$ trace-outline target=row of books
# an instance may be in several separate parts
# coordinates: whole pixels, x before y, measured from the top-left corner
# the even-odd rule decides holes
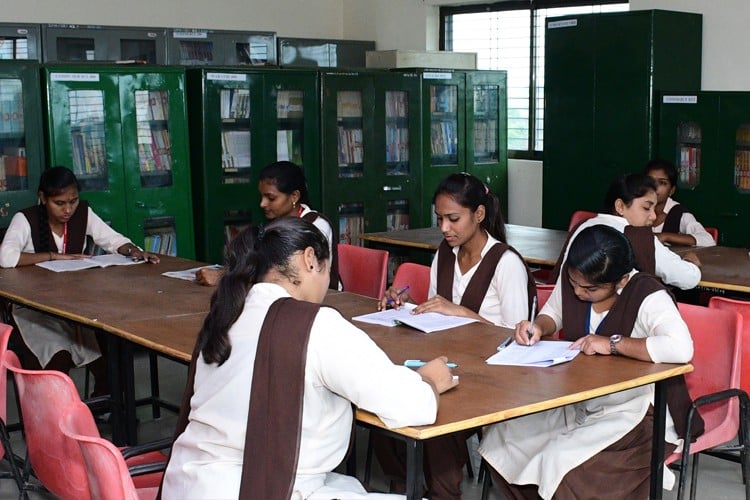
[[[302,165],[302,148],[303,150],[302,130],[292,129],[286,130],[277,130],[277,161],[290,161],[295,163],[298,165]]]
[[[340,125],[338,128],[338,159],[339,165],[357,164],[362,163],[364,154],[363,149],[363,133],[361,128],[346,128]]]
[[[155,231],[145,235],[144,240],[144,249],[149,252],[175,256],[177,255],[177,247],[176,234],[173,228],[162,231]]]
[[[392,162],[409,161],[409,132],[408,128],[402,128],[390,125],[386,125],[386,162]]]
[[[430,112],[437,113],[455,113],[457,110],[457,90],[456,86],[449,86],[443,85],[439,86],[435,85],[430,85]]]
[[[5,79],[0,81],[0,133],[6,134],[11,133],[23,133],[24,129],[23,108],[23,94],[20,80]]]
[[[75,175],[100,175],[107,172],[105,137],[103,123],[99,123],[93,126],[71,129],[72,155],[74,171]]]
[[[358,237],[359,234],[365,232],[364,223],[364,215],[353,215],[345,216],[341,215],[339,219],[339,243],[355,245],[362,245],[362,241]]]
[[[16,191],[29,189],[28,180],[28,171],[25,147],[7,147],[3,149],[3,153],[0,157],[0,191]]]
[[[473,104],[474,102],[474,116],[483,115],[488,117],[497,116],[498,110],[498,101],[499,93],[496,86],[478,86],[474,88]]]
[[[408,205],[406,211],[402,211],[400,210],[391,212],[391,211],[388,212],[386,218],[386,231],[403,230],[409,229],[409,220]]]
[[[740,189],[746,190],[750,189],[750,150],[737,150],[735,157],[735,170],[734,174],[735,186]]]
[[[180,60],[184,62],[190,61],[213,62],[213,42],[209,41],[191,41],[183,40],[179,42]]]
[[[220,115],[222,119],[250,119],[250,89],[222,89],[220,95]]]
[[[171,170],[171,148],[169,140],[169,134],[167,130],[154,130],[151,137],[151,141],[147,143],[143,143],[139,142],[138,147],[140,172],[166,171]]]
[[[251,166],[251,135],[249,130],[225,130],[221,132],[222,144],[222,168],[226,170],[234,170],[242,168],[247,168]]]
[[[401,91],[388,91],[385,95],[386,117],[408,117],[408,96],[407,92]]]
[[[293,90],[282,90],[278,92],[277,99],[277,118],[282,119],[302,119],[304,114],[304,107],[303,103],[304,95],[303,91]]]
[[[476,155],[487,155],[493,153],[497,153],[497,147],[498,143],[497,136],[497,120],[474,120],[474,150]]]
[[[457,154],[457,146],[458,140],[457,136],[456,123],[452,121],[433,121],[431,124],[431,151],[433,155],[448,155]]]
[[[169,111],[168,92],[161,90],[140,90],[135,92],[135,98],[136,118],[138,122],[157,120],[159,121],[168,120],[169,116]]]
[[[679,147],[679,160],[678,164],[679,178],[678,182],[683,185],[687,185],[692,186],[698,184],[700,178],[701,152],[701,148],[699,147],[683,145]]]
[[[358,91],[339,91],[337,94],[337,116],[339,119],[344,118],[361,118],[363,115],[362,100],[362,94]]]

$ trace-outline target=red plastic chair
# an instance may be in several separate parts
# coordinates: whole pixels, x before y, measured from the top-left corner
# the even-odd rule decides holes
[[[339,273],[344,290],[378,299],[383,296],[386,285],[388,257],[390,253],[386,251],[345,244],[338,244],[338,255]]]
[[[3,366],[13,373],[17,392],[19,398],[27,450],[28,462],[39,480],[48,490],[57,496],[71,499],[90,498],[85,468],[75,464],[82,464],[79,449],[62,440],[58,425],[60,411],[74,402],[81,402],[78,392],[70,377],[60,372],[52,370],[24,370],[14,352],[6,351],[2,359]],[[166,457],[163,453],[155,451],[169,446],[171,440],[164,440],[153,443],[122,449],[122,453],[133,457],[128,459],[128,466],[141,465],[145,463],[166,462]],[[138,487],[158,486],[161,480],[161,472],[137,477]],[[25,479],[29,476],[27,470]]]
[[[555,285],[553,284],[536,284],[537,296],[537,312],[541,310],[551,295]]]
[[[7,371],[0,362],[0,459],[6,459],[9,463],[9,471],[0,475],[3,478],[13,478],[16,483],[19,492],[23,490],[23,482],[21,478],[21,470],[18,459],[13,453],[8,432],[5,425],[7,421]],[[11,326],[0,322],[0,361],[5,354],[12,330]]]
[[[719,232],[717,228],[711,227],[705,227],[704,229],[711,235],[715,242],[716,243],[718,244],[719,236]]]
[[[583,221],[592,218],[598,214],[594,212],[582,210],[578,210],[573,213],[570,220],[568,230],[569,232],[576,226]]]
[[[409,285],[408,293],[416,304],[420,304],[424,302],[428,299],[430,275],[430,266],[407,262],[404,262],[397,268],[392,285],[396,289],[400,290]]]
[[[691,482],[691,498],[695,497],[700,452],[729,442],[737,435],[740,423],[746,429],[748,424],[746,416],[750,400],[745,392],[740,389],[740,364],[742,344],[742,319],[739,313],[680,303],[679,309],[692,334],[694,346],[694,356],[692,360],[694,371],[686,375],[686,381],[693,404],[688,417],[688,429],[694,411],[698,411],[705,421],[705,431],[694,443],[686,442],[681,453],[674,453],[667,458],[666,464],[680,461],[679,469],[680,473],[677,499],[683,498],[689,460],[692,455],[693,467]],[[743,466],[743,478],[748,474],[747,446],[742,446]],[[746,495],[750,499],[750,480],[746,484]],[[738,399],[742,412],[738,410]]]
[[[79,401],[70,404],[59,419],[59,430],[64,437],[63,441],[69,446],[78,448],[81,453],[77,456],[81,462],[74,464],[86,471],[87,477],[87,483],[91,494],[91,498],[99,500],[143,500],[156,498],[158,491],[158,486],[136,488],[127,465],[120,450],[111,443],[100,437],[99,433],[89,408]]]

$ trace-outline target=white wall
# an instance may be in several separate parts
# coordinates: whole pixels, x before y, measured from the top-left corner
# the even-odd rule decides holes
[[[344,0],[344,38],[375,40],[377,49],[382,50],[402,49],[409,50],[437,50],[439,34],[438,27],[438,8],[424,4],[421,0]]]

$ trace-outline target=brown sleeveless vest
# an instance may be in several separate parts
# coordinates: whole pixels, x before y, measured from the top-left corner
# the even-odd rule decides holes
[[[655,248],[654,235],[650,227],[645,227],[626,226],[624,229],[624,234],[628,239],[632,247],[635,259],[635,268],[639,271],[654,275],[655,273]],[[557,282],[566,252],[572,241],[572,237],[578,229],[586,220],[582,221],[571,229],[558,257],[556,264],[550,274],[549,283],[553,284]]]
[[[639,273],[631,277],[614,304],[598,328],[597,335],[609,336],[616,334],[631,336],[641,303],[647,296],[659,290],[666,290],[675,301],[670,291],[655,277],[645,273]],[[587,322],[590,303],[582,301],[577,298],[568,279],[561,281],[563,324],[566,340],[575,340],[590,333]],[[688,413],[691,403],[684,376],[670,378],[666,381],[667,391],[667,403],[675,424],[678,435],[683,438]],[[696,413],[691,423],[690,436],[692,442],[704,432],[704,423],[700,415]],[[567,264],[562,270],[567,277]]]
[[[312,325],[321,305],[296,300],[290,297],[283,297],[274,302],[268,310],[260,332],[254,366],[243,460],[242,475],[239,498],[251,500],[264,500],[272,498],[287,498],[291,496],[296,474],[301,434],[302,412],[307,346]],[[190,410],[190,401],[193,395],[196,366],[202,346],[196,343],[189,368],[187,385],[182,401],[175,434],[175,439],[186,429]]]
[[[499,241],[485,254],[470,281],[462,297],[460,305],[466,307],[478,314],[500,259],[505,252],[509,250],[516,254],[524,264],[527,275],[527,291],[529,312],[532,307],[533,299],[536,295],[536,287],[534,279],[520,254],[512,247]],[[454,279],[455,255],[444,239],[438,248],[437,281],[437,293],[448,300],[453,302],[452,291]]]
[[[338,269],[338,263],[337,246],[338,239],[336,229],[329,219],[322,213],[310,211],[301,218],[311,223],[313,223],[319,217],[323,219],[328,223],[332,230],[331,252],[332,251],[331,259],[330,280],[329,289],[334,290],[338,290],[338,287],[340,280]]]
[[[681,204],[676,204],[678,205],[673,206],[667,214],[663,226],[662,231],[666,233],[680,233],[680,224],[683,214],[688,213],[687,209]]]
[[[66,249],[66,253],[71,254],[78,254],[83,253],[86,241],[86,232],[88,217],[88,202],[81,200],[76,210],[73,214],[68,222],[68,237]],[[49,230],[49,244],[42,248],[39,209],[39,204],[31,207],[26,208],[21,211],[30,224],[32,241],[35,249],[35,253],[50,252],[50,251],[57,252],[51,230]]]

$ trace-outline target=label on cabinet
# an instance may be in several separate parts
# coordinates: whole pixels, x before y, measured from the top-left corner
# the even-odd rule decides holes
[[[668,103],[683,104],[697,104],[697,95],[664,95],[663,98],[663,103],[668,104]]]
[[[51,73],[50,77],[51,81],[61,81],[84,82],[98,82],[101,76],[97,73]]]
[[[451,72],[424,72],[423,74],[423,78],[426,79],[449,79],[453,78],[453,73]]]
[[[549,29],[572,27],[577,26],[577,19],[571,19],[567,20],[553,21],[548,22],[547,27]]]
[[[235,81],[247,81],[247,74],[224,73],[210,72],[206,74],[207,80],[212,80]]]

